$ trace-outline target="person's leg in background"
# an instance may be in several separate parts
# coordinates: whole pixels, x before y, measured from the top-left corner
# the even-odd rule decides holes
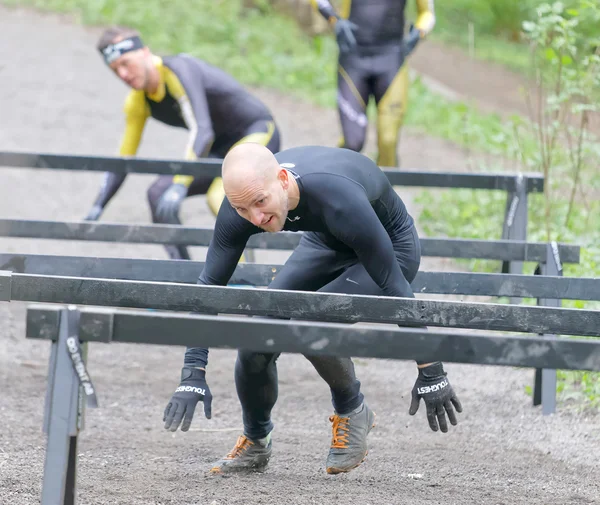
[[[369,70],[366,66],[368,60],[355,53],[341,54],[339,60],[337,86],[337,101],[338,111],[342,132],[342,137],[337,146],[360,152],[363,148],[365,142],[368,123],[366,112],[369,99]]]
[[[397,154],[400,130],[402,126],[405,114],[408,96],[409,79],[407,63],[403,61],[401,47],[396,47],[380,54],[375,60],[377,73],[374,84],[374,94],[377,107],[377,121],[378,151],[377,164],[382,167],[398,167],[399,163]]]
[[[173,176],[169,175],[161,175],[155,181],[147,190],[147,197],[151,212],[152,220],[155,223],[168,224],[174,224],[181,225],[181,222],[177,214],[167,221],[157,217],[157,209],[158,203],[161,197],[165,192],[173,184]],[[164,245],[170,259],[191,259],[187,247],[181,245]],[[206,176],[194,178],[188,190],[188,197],[193,187],[197,195],[203,189],[205,193],[214,178]]]

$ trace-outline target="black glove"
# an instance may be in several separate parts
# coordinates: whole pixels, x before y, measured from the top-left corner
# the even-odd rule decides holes
[[[204,404],[204,411],[207,419],[211,419],[211,411],[212,395],[206,382],[205,377],[205,371],[197,368],[183,367],[181,374],[181,382],[164,411],[163,421],[165,422],[164,428],[174,432],[181,423],[181,431],[185,432],[189,430],[197,403],[201,400]]]
[[[178,221],[177,216],[181,203],[187,195],[188,189],[184,184],[173,184],[163,193],[158,202],[156,212],[156,216],[161,223],[177,223]]]
[[[411,54],[420,40],[421,36],[420,34],[420,30],[416,28],[411,24],[408,34],[404,37],[403,42],[403,55],[405,59],[409,54]]]
[[[103,212],[103,208],[99,205],[94,205],[90,210],[84,220],[89,221],[97,221],[102,213]]]
[[[414,415],[418,410],[421,397],[426,405],[427,416],[430,427],[433,431],[438,431],[438,420],[439,422],[439,428],[444,433],[448,431],[448,427],[445,416],[446,412],[452,425],[457,425],[457,421],[455,413],[452,406],[454,405],[458,413],[462,412],[462,407],[460,402],[456,396],[446,376],[441,362],[436,362],[431,365],[419,369],[418,377],[412,390],[412,399],[409,411],[409,415]]]
[[[353,50],[357,45],[355,36],[353,32],[359,27],[348,20],[339,18],[335,24],[335,31],[337,43],[340,50],[340,52],[347,52]]]

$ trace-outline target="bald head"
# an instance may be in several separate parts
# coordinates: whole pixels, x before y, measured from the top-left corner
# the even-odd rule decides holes
[[[271,182],[270,181],[277,178],[277,173],[281,169],[276,159],[270,150],[261,144],[251,143],[245,143],[235,146],[225,157],[222,166],[222,172],[223,182],[226,194],[230,192],[236,193],[244,190],[244,186]]]
[[[283,229],[288,212],[290,179],[286,170],[280,166],[272,152],[263,145],[252,143],[243,143],[230,150],[223,161],[222,170],[223,183],[226,196],[231,206],[245,219],[268,232],[276,232]]]

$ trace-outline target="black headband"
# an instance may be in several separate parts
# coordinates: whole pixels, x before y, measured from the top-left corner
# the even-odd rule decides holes
[[[108,65],[127,52],[143,48],[144,46],[139,36],[134,36],[108,45],[100,51]]]

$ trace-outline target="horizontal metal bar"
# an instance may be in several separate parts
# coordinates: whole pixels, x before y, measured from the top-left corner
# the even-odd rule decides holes
[[[600,278],[575,278],[571,277],[526,275],[519,274],[448,272],[419,272],[412,284],[415,293],[466,295],[481,296],[496,296],[534,298],[552,297],[562,299],[600,301]]]
[[[590,336],[600,336],[600,311],[481,303],[462,302],[293,291],[145,282],[20,274],[12,274],[12,300],[34,302],[138,308],[217,314],[223,313],[348,323],[362,322],[395,323],[404,326],[431,326]]]
[[[220,174],[222,159],[202,159],[191,162],[182,160],[152,159],[137,157],[119,157],[76,155],[29,152],[3,151],[0,154],[0,166],[7,167],[68,170],[81,171],[109,171],[121,174],[141,173],[170,175],[181,174],[191,175],[208,172],[216,174]]]
[[[429,360],[433,357],[442,361],[494,365],[586,370],[600,370],[600,341],[531,336],[481,335],[389,327],[350,326],[341,324],[270,320],[252,318],[179,315],[130,311],[113,311],[113,316],[112,342],[190,346],[216,348],[243,348],[263,352],[285,352],[393,359]],[[97,314],[95,309],[83,309],[81,315],[80,338],[85,341],[107,341],[104,313]],[[27,338],[49,338],[49,333],[40,322],[45,317],[28,315]]]
[[[25,254],[8,254],[0,254],[0,270],[7,270],[12,272],[39,275],[51,275],[79,277],[147,281],[195,284],[204,266],[204,262],[185,260],[163,260],[145,259],[60,256]],[[275,277],[283,265],[269,265],[249,263],[239,263],[229,283],[259,286],[267,286]]]
[[[6,254],[0,254],[0,270],[8,270],[18,273],[80,277],[195,284],[205,262],[182,260],[166,260],[39,255],[31,254]],[[442,272],[430,272],[420,271],[411,285],[415,293],[471,295],[476,296],[497,296],[537,298],[551,298],[600,301],[600,278],[572,278],[557,276],[552,276]],[[239,263],[229,283],[259,286],[267,286],[275,277],[284,265],[272,265]]]
[[[66,222],[0,219],[0,237],[40,238],[48,239],[157,244],[182,244],[192,246],[209,246],[214,230],[210,228],[198,228],[173,225],[140,225],[88,222]],[[443,257],[498,260],[509,261],[518,260],[535,262],[546,261],[546,243],[540,243],[504,240],[481,240],[422,237],[421,241],[422,255],[432,257]],[[254,249],[270,249],[293,250],[297,245],[303,233],[294,232],[282,232],[278,233],[262,233],[252,236],[246,247]],[[559,244],[559,252],[564,263],[579,263],[580,246]]]
[[[216,177],[221,175],[221,159],[202,159],[193,161],[156,159],[74,155],[28,152],[1,151],[0,156],[0,166],[9,167],[94,171],[110,171],[123,174],[140,173],[196,175],[210,173]],[[404,186],[463,188],[515,191],[517,175],[509,175],[505,173],[487,174],[476,174],[457,172],[431,172],[415,169],[411,170],[405,169],[399,170],[388,167],[381,167],[393,185]],[[543,192],[544,176],[539,173],[523,174],[528,176],[527,192]]]

